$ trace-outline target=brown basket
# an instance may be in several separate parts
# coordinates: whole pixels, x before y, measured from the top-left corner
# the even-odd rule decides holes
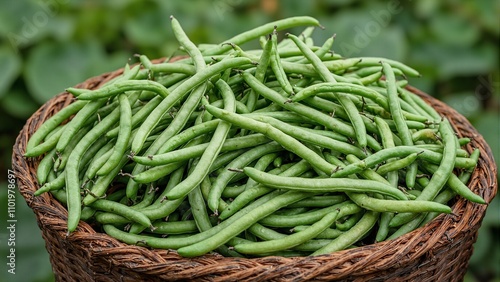
[[[251,259],[229,258],[214,253],[194,258],[182,258],[175,251],[150,249],[143,247],[124,244],[105,234],[96,232],[86,222],[81,222],[75,232],[67,237],[67,210],[48,193],[35,198],[32,193],[39,187],[36,178],[36,170],[39,159],[27,159],[23,157],[28,139],[45,120],[74,100],[68,93],[62,93],[47,102],[29,119],[17,138],[13,151],[12,163],[21,194],[34,212],[48,251],[55,276],[58,281],[171,281],[175,280],[194,281],[300,281],[308,280],[319,281],[460,281],[465,274],[481,222],[485,214],[487,205],[476,204],[460,198],[453,203],[453,214],[441,215],[425,226],[396,239],[325,255],[312,257],[267,257]],[[439,112],[448,118],[459,135],[473,139],[466,148],[470,153],[474,147],[481,149],[481,157],[468,185],[472,190],[490,203],[497,191],[497,168],[490,149],[483,138],[464,117],[443,103],[411,87],[411,90],[429,103]],[[86,80],[76,87],[94,89],[123,72],[119,70]]]

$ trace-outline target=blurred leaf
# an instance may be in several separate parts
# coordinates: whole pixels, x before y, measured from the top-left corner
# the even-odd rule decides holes
[[[378,36],[374,37],[368,46],[360,51],[360,56],[367,56],[380,57],[387,58],[400,61],[405,61],[406,53],[407,55],[408,45],[403,30],[397,27],[386,27]]]
[[[295,0],[288,0],[285,5],[278,5],[278,9],[282,10],[282,12],[287,14],[294,15],[298,13],[301,15],[310,15],[314,13],[315,6],[316,2],[311,3],[311,1]],[[336,3],[337,5],[342,3]],[[340,1],[334,1],[337,2],[342,2]]]
[[[56,37],[60,37],[61,31],[71,27],[71,23],[67,21],[61,21],[59,17],[65,3],[60,3],[60,1],[1,1],[0,6],[0,35],[6,37],[11,46],[17,49],[31,45],[47,37],[52,35]]]
[[[96,41],[88,41],[83,43],[75,43],[75,42],[56,44],[47,42],[34,48],[30,53],[26,65],[26,69],[24,74],[27,86],[33,98],[40,103],[43,103],[57,94],[63,92],[65,88],[72,86],[85,80],[90,77],[99,74],[91,72],[96,64],[106,64],[104,49]]]
[[[1,107],[4,112],[8,113],[13,116],[23,120],[28,118],[38,109],[38,104],[33,101],[27,94],[19,91],[15,91],[7,94],[1,100]]]
[[[482,134],[484,138],[490,147],[492,151],[494,158],[498,163],[500,159],[500,142],[499,144],[500,136],[500,112],[490,112],[486,111],[481,114],[477,119],[473,120],[473,124],[480,134]],[[500,171],[498,171],[498,172],[500,176]]]
[[[0,1],[0,35],[6,37],[10,34],[22,35],[22,28],[24,24],[28,21],[28,16],[33,15],[36,11],[36,4],[32,1]]]
[[[477,21],[479,21],[484,28],[496,35],[500,35],[500,26],[498,16],[500,13],[500,1],[482,0],[472,1],[466,3],[469,5],[465,5],[464,10],[472,14],[471,16]]]
[[[481,105],[479,100],[474,92],[467,92],[463,93],[452,93],[454,94],[442,98],[443,102],[444,102],[448,105],[453,108],[461,114],[466,117],[470,117],[478,114],[481,110]]]
[[[498,53],[493,45],[483,45],[477,48],[469,48],[459,45],[445,45],[438,43],[425,42],[421,44],[414,44],[412,47],[411,62],[415,65],[423,65],[434,69],[433,71],[440,79],[448,79],[453,76],[463,76],[488,73],[493,70],[498,59]]]
[[[134,43],[140,46],[160,46],[169,40],[174,40],[167,35],[171,34],[169,15],[164,14],[154,7],[148,7],[141,10],[139,14],[134,17],[128,19],[125,23],[124,30],[128,38]]]
[[[47,30],[50,35],[59,40],[62,41],[69,39],[72,35],[73,34],[76,27],[75,25],[75,21],[72,17],[65,15],[61,15],[59,16],[51,19],[48,24],[47,26]]]
[[[438,16],[431,17],[430,28],[435,37],[440,41],[447,44],[459,44],[463,46],[470,46],[480,37],[480,32],[477,26],[463,17],[458,16],[454,14],[447,14],[443,13]]]
[[[12,51],[12,49],[5,46],[0,46],[0,67],[1,65],[0,72],[0,99],[4,96],[11,85],[16,78],[19,74],[21,67],[22,62],[19,56]]]

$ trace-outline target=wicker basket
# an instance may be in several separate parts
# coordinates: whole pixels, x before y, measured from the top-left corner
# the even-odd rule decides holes
[[[35,214],[49,253],[52,266],[57,281],[166,281],[178,280],[189,281],[335,281],[460,281],[465,274],[481,222],[488,206],[473,203],[458,197],[454,202],[452,214],[441,215],[425,226],[396,239],[316,257],[267,257],[251,259],[228,258],[215,253],[189,259],[180,257],[175,251],[150,249],[143,247],[124,244],[105,234],[97,232],[85,222],[81,222],[75,232],[67,237],[66,230],[67,210],[48,193],[35,198],[32,194],[39,186],[36,180],[36,170],[39,159],[27,159],[23,157],[28,139],[43,122],[59,110],[72,102],[73,98],[67,93],[62,93],[47,102],[29,119],[17,138],[13,151],[12,163],[21,193]],[[481,157],[468,186],[490,203],[497,191],[497,169],[490,149],[483,138],[463,116],[441,102],[415,89],[411,89],[434,107],[440,113],[450,119],[454,128],[460,135],[472,138],[466,149],[471,152],[473,148],[481,149]],[[119,70],[86,80],[76,87],[94,89],[123,72]]]

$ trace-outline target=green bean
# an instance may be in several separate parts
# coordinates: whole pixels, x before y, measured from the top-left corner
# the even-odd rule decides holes
[[[346,216],[354,214],[362,211],[362,208],[350,201],[344,201],[344,202],[337,204],[324,208],[296,215],[289,216],[285,215],[280,215],[272,214],[266,217],[259,221],[260,224],[271,227],[275,227],[279,228],[284,227],[293,227],[299,225],[306,225],[313,224],[319,220],[327,214],[333,212],[338,209],[340,209],[340,213],[338,218],[342,218]]]
[[[320,58],[323,58],[327,53],[331,53],[332,57],[334,52],[330,51],[333,45],[336,35],[332,35],[334,36],[329,37],[318,50],[315,51],[316,56]],[[306,63],[308,62],[307,58],[302,58],[295,62],[298,63]],[[309,46],[310,48],[314,46]]]
[[[350,58],[353,59],[360,59],[360,63],[356,66],[361,67],[376,66],[380,66],[380,62],[382,61],[388,64],[393,68],[395,68],[401,71],[405,74],[411,76],[419,77],[421,75],[416,70],[408,66],[397,61],[392,60],[385,58],[367,57],[363,57],[361,58]]]
[[[247,42],[264,35],[269,34],[275,29],[278,31],[294,27],[307,25],[320,26],[319,22],[315,18],[304,16],[299,17],[292,17],[272,22],[266,24],[245,32],[239,34],[225,41],[236,45],[240,45]],[[223,45],[220,47],[214,47],[209,49],[202,52],[205,55],[217,55],[222,54],[230,50],[232,48],[228,45]]]
[[[279,251],[289,249],[304,243],[314,238],[323,231],[334,223],[340,211],[341,210],[336,210],[335,212],[329,213],[320,220],[305,230],[301,232],[292,234],[284,238],[280,239],[273,240],[260,242],[246,243],[240,244],[234,246],[235,250],[241,253],[248,254],[255,254],[269,252]]]
[[[359,221],[350,229],[346,231],[333,240],[327,245],[317,250],[310,255],[313,256],[331,253],[340,250],[344,249],[349,246],[356,242],[369,232],[376,223],[379,216],[378,212],[367,211]]]
[[[117,140],[114,147],[112,152],[107,161],[96,173],[98,175],[105,175],[111,172],[115,166],[119,163],[127,148],[131,134],[131,116],[132,116],[129,102],[125,94],[121,94],[118,96],[120,107],[120,131],[118,135]]]
[[[376,168],[376,172],[382,175],[386,175],[388,172],[395,171],[406,168],[407,167],[415,161],[418,157],[418,153],[413,153],[411,154],[398,160],[391,161],[387,163]]]
[[[99,199],[91,204],[91,207],[95,209],[110,212],[116,213],[132,221],[140,224],[147,227],[152,227],[151,221],[145,215],[140,212],[136,211],[125,205],[120,204],[116,202],[111,201],[102,199]]]
[[[377,127],[382,140],[382,144],[384,148],[391,148],[395,147],[393,136],[388,124],[383,119],[379,117],[375,117],[374,120]],[[398,187],[398,182],[399,178],[398,174],[395,170],[394,172],[388,172],[387,175],[387,179],[392,186],[394,187]]]
[[[387,237],[390,231],[389,224],[395,214],[394,213],[384,212],[385,213],[381,213],[379,222],[377,232],[375,236],[375,242],[379,242],[384,241]]]
[[[197,86],[188,97],[172,121],[168,126],[158,137],[150,147],[146,150],[145,154],[154,154],[162,147],[164,143],[178,133],[185,125],[197,106],[201,98],[207,89],[207,83]],[[128,198],[135,199],[139,186],[135,181],[129,181],[126,188]],[[141,134],[141,128],[147,122],[145,120],[132,140],[131,147],[131,155],[135,155],[136,151],[134,151],[134,144],[138,135]],[[143,165],[137,164],[132,173],[133,174],[139,174],[146,169]],[[141,146],[143,146],[147,135],[151,134],[154,128],[149,128],[148,133],[140,138]],[[158,108],[164,100],[155,108],[154,112]],[[161,121],[161,115],[160,117],[156,122]],[[153,113],[152,113],[147,117],[150,118]],[[153,125],[157,127],[157,124]]]
[[[336,238],[344,232],[337,229],[327,228],[322,232],[318,234],[315,238],[316,239],[332,239]],[[292,231],[295,232],[301,232],[305,230],[311,226],[309,225],[301,225],[293,227]]]
[[[373,180],[398,188],[398,186],[392,184],[382,176],[378,173],[371,169],[367,169],[360,171],[358,174],[364,178],[369,180]],[[348,155],[347,154],[346,159],[349,163],[353,163],[361,161],[358,158],[353,155]],[[343,162],[339,160],[334,163],[339,165],[341,167],[345,167],[345,164],[341,163]],[[333,164],[332,160],[336,157],[332,156],[329,156],[328,158]],[[349,176],[354,179],[358,178],[354,175]]]
[[[193,233],[198,231],[196,223],[194,220],[186,220],[188,221],[168,222],[154,222],[153,225],[153,233],[160,234],[166,234],[170,235],[175,234],[182,234]]]
[[[27,157],[34,157],[40,155],[41,153],[37,151],[32,150],[39,145],[49,133],[59,126],[60,124],[71,116],[80,111],[88,102],[86,101],[77,101],[65,107],[44,122],[33,134],[29,139],[26,147],[26,151],[24,155]]]
[[[414,218],[410,221],[402,225],[394,232],[387,238],[387,240],[391,240],[396,238],[402,235],[410,232],[414,230],[419,227],[420,224],[422,223],[426,216],[426,213],[421,213],[423,214],[419,214]]]
[[[231,126],[229,122],[221,121],[218,125],[214,133],[208,146],[201,157],[199,162],[196,166],[195,171],[191,174],[182,182],[167,193],[167,197],[173,199],[181,198],[186,195],[199,184],[208,173],[210,168],[216,157],[219,153],[223,144],[222,140],[226,139],[228,133]],[[224,100],[224,108],[230,112],[234,112],[235,108],[235,100],[234,95],[227,83],[222,80],[218,80],[216,84],[223,96]],[[209,108],[209,105],[205,106]]]
[[[188,194],[188,198],[190,205],[192,208],[193,217],[196,224],[197,228],[200,232],[205,231],[213,227],[212,226],[207,211],[205,207],[206,205],[199,185]]]
[[[168,175],[177,169],[184,166],[186,163],[185,159],[180,161],[172,162],[165,165],[153,167],[149,169],[137,174],[133,174],[131,178],[134,182],[144,184],[150,183],[150,182],[159,180],[163,177]]]
[[[211,132],[213,132],[219,123],[220,120],[212,120],[210,121],[204,122],[197,125],[192,126],[169,139],[160,149],[159,148],[157,154],[162,154],[170,151],[177,148],[177,147],[198,136]]]
[[[327,195],[313,196],[297,202],[288,206],[288,207],[292,208],[297,207],[319,207],[321,208],[340,203],[346,200],[346,197],[342,194],[338,194],[333,195]]]
[[[298,103],[290,103],[286,98],[282,96],[278,93],[268,88],[264,85],[258,81],[249,73],[243,72],[243,77],[246,83],[261,95],[288,110],[299,114],[307,118],[311,119],[328,128],[349,137],[355,137],[355,133],[352,127],[337,120],[328,115],[325,114]]]
[[[384,109],[388,109],[388,102],[386,98],[382,95],[375,91],[369,88],[362,86],[353,84],[337,82],[325,82],[323,83],[315,84],[305,88],[299,91],[296,95],[292,97],[292,101],[297,102],[309,97],[320,93],[329,92],[342,92],[359,95],[362,97],[368,98],[384,108]]]
[[[270,58],[270,64],[271,68],[275,75],[275,76],[281,87],[288,95],[293,95],[294,91],[289,81],[283,68],[281,59],[277,50],[277,33],[276,28],[271,35],[271,40],[272,44]]]
[[[449,122],[447,119],[443,119],[439,127],[439,131],[443,139],[444,147],[442,160],[438,168],[434,173],[429,183],[417,198],[417,200],[432,200],[439,192],[452,174],[455,162],[455,154],[457,147],[456,138]],[[394,227],[399,226],[411,220],[415,215],[411,213],[400,213],[391,220],[390,226]]]
[[[272,191],[273,190],[262,185],[256,185],[246,190],[239,195],[231,202],[227,208],[223,210],[219,217],[222,221],[228,218],[239,210],[244,206],[255,199]],[[284,171],[281,172],[280,175],[285,176],[294,176],[299,175],[305,172],[311,168],[310,164],[304,160],[300,161]]]
[[[272,162],[278,157],[278,153],[277,152],[273,152],[265,155],[260,158],[259,159],[255,164],[254,168],[263,171],[265,171]],[[248,179],[244,186],[243,185],[244,190],[248,189],[258,184],[253,180],[249,178]]]
[[[210,143],[205,143],[180,149],[157,155],[141,156],[134,156],[133,159],[136,163],[147,165],[164,165],[169,163],[188,160],[194,157],[201,156],[206,150],[209,147]],[[246,136],[230,138],[222,143],[221,152],[236,150],[243,148],[247,148],[266,143],[270,141],[265,135],[259,134],[252,134]]]
[[[416,142],[421,140],[436,141],[440,139],[436,133],[437,130],[432,128],[427,128],[415,132],[412,134],[412,138],[413,142]]]
[[[65,149],[61,152],[57,152],[57,158],[55,159],[54,168],[55,171],[60,171],[64,169],[69,159],[69,156],[72,150],[76,145],[79,141],[81,139],[90,131],[92,127],[90,126],[84,126],[78,130],[74,136],[74,138],[70,141]]]
[[[474,193],[454,174],[450,174],[449,178],[448,178],[446,183],[450,189],[462,197],[473,202],[481,204],[486,204],[485,200],[480,196]],[[424,169],[435,175],[435,174],[439,168],[438,166],[431,164],[425,164]]]
[[[49,153],[45,155],[43,159],[39,162],[37,169],[36,176],[37,176],[38,184],[41,185],[45,184],[47,180],[47,178],[54,165],[56,154],[56,150],[52,149]]]
[[[191,245],[179,248],[178,253],[184,257],[190,257],[202,255],[213,250],[222,245],[257,221],[284,206],[310,196],[310,193],[293,191],[289,191],[277,196],[262,205],[257,209],[252,210],[222,230],[213,236]]]
[[[418,200],[407,201],[378,199],[370,197],[368,195],[361,193],[355,193],[348,192],[346,193],[350,199],[361,207],[370,210],[378,212],[393,212],[397,213],[410,212],[418,213],[427,212],[432,212],[451,213],[451,208],[448,206],[430,201]]]
[[[180,183],[184,175],[184,172],[186,168],[185,166],[184,166],[177,169],[171,173],[169,174],[169,178],[167,183],[164,189],[161,194],[160,194],[152,205],[147,208],[152,208],[162,206],[163,202],[167,200],[166,193],[179,183]]]
[[[147,117],[150,113],[162,100],[163,99],[159,96],[155,96],[154,98],[148,101],[146,105],[142,106],[140,110],[133,115],[132,118],[131,125],[132,123],[132,128],[134,128]],[[116,127],[106,133],[106,137],[110,138],[115,137],[118,135],[120,127]]]
[[[325,172],[330,173],[333,168],[331,165],[319,156],[294,138],[273,127],[268,124],[264,123],[227,111],[208,106],[206,108],[210,113],[219,118],[237,126],[243,128],[264,134],[271,139],[281,144],[286,149],[309,161],[312,165]]]
[[[264,81],[267,69],[269,65],[273,46],[272,40],[267,40],[267,41],[260,56],[259,62],[256,68],[255,74],[254,74],[257,79],[262,82]],[[249,112],[253,112],[259,97],[258,93],[251,89],[249,94],[249,98],[246,104],[247,108],[248,108]],[[278,55],[279,57],[279,52]]]
[[[206,64],[200,51],[196,46],[188,37],[185,33],[180,24],[173,16],[170,16],[171,23],[174,34],[179,43],[184,47],[193,60],[197,71],[200,71],[206,67]]]
[[[357,109],[351,100],[346,96],[340,93],[336,93],[337,98],[340,103],[345,110],[351,122],[354,129],[356,138],[358,142],[362,148],[366,147],[367,143],[366,134],[366,130],[365,126]],[[337,82],[333,75],[330,71],[314,53],[312,50],[300,42],[296,36],[288,34],[288,36],[297,46],[304,54],[304,56],[308,59],[319,74],[325,82]]]
[[[64,131],[64,135],[61,136],[58,141],[55,149],[59,152],[63,152],[65,148],[70,142],[78,131],[84,124],[88,120],[92,117],[91,116],[97,112],[97,110],[105,104],[107,100],[105,99],[95,100],[91,101],[84,105],[68,123],[65,127]]]
[[[107,190],[115,177],[120,171],[127,161],[128,160],[127,156],[122,156],[121,160],[117,164],[110,173],[99,177],[93,181],[94,183],[88,194],[84,197],[82,201],[84,205],[88,205],[100,198],[105,196]]]
[[[230,58],[223,61],[212,65],[190,77],[168,95],[151,113],[141,125],[138,133],[134,139],[132,145],[132,152],[136,153],[140,151],[146,138],[157,124],[163,115],[177,102],[186,95],[188,91],[194,88],[216,74],[226,69],[240,66],[252,62],[246,58]]]
[[[296,126],[292,126],[271,117],[263,116],[259,116],[254,118],[255,120],[267,123],[278,129],[283,132],[299,140],[306,141],[311,143],[317,145],[334,150],[341,152],[345,154],[353,154],[359,157],[366,157],[365,153],[359,148],[349,144],[342,142],[308,131],[304,130],[300,127]]]
[[[157,183],[155,182],[151,182],[144,190],[141,201],[135,203],[131,206],[130,207],[136,210],[139,210],[143,208],[151,206],[151,205],[154,200],[156,196],[156,191],[160,188],[156,187]]]
[[[281,189],[304,191],[319,193],[320,192],[371,192],[384,194],[401,200],[406,200],[407,198],[403,192],[395,188],[377,181],[345,178],[317,178],[313,179],[297,177],[286,177],[274,175],[256,170],[250,167],[245,167],[243,172],[258,182],[270,187]]]
[[[101,147],[89,164],[86,171],[85,176],[88,179],[93,179],[96,175],[97,171],[104,165],[109,158],[113,151],[113,146],[114,146],[113,142],[108,142],[107,144]]]
[[[120,81],[101,88],[83,93],[77,96],[77,99],[82,100],[94,100],[98,99],[107,98],[123,93],[127,91],[140,90],[146,90],[151,91],[159,95],[164,98],[168,96],[170,92],[163,85],[157,82],[148,80],[127,80],[123,81]],[[67,91],[71,92],[73,88],[68,88]]]
[[[217,234],[222,230],[227,228],[228,226],[253,210],[274,198],[282,192],[271,193],[263,197],[252,204],[242,209],[239,213],[224,221],[210,229],[200,233],[186,237],[180,238],[156,238],[148,236],[132,234],[124,232],[109,224],[109,220],[103,227],[104,231],[113,237],[123,242],[134,245],[140,242],[142,242],[149,247],[163,249],[177,249],[183,246],[193,245],[195,243],[211,237]],[[111,219],[116,221],[116,217]],[[101,222],[105,222],[103,219]]]
[[[236,174],[232,169],[240,169],[247,165],[256,159],[266,154],[283,150],[282,146],[275,142],[271,142],[253,148],[249,150],[228,164],[222,173],[217,176],[216,180],[212,184],[212,186],[208,196],[207,203],[209,208],[216,214],[218,214],[218,203],[224,189],[229,182]]]
[[[346,217],[347,218],[338,218],[335,223],[335,228],[341,231],[346,231],[353,227],[362,217],[364,215],[365,211],[360,211],[362,212],[355,213]]]
[[[349,68],[354,67],[362,60],[358,59],[353,59],[350,58],[346,59],[342,59],[333,61],[329,61],[321,62],[332,74],[337,81],[342,82],[347,82],[361,84],[360,80],[356,79],[351,79],[341,76],[333,74],[336,72],[343,71]],[[317,78],[318,77],[318,73],[313,65],[309,64],[303,64],[291,62],[284,61],[282,62],[283,68],[286,73],[295,74],[299,74],[305,76]]]
[[[395,157],[404,157],[414,153],[420,153],[420,159],[435,163],[440,163],[444,155],[436,152],[412,146],[398,146],[396,147],[384,149],[374,153],[359,162],[347,165],[345,168],[339,168],[334,172],[332,173],[331,177],[344,177],[361,171],[364,169],[373,167],[382,162]],[[456,158],[455,167],[464,168],[473,167],[475,162],[468,158]]]
[[[44,184],[38,189],[34,192],[34,196],[38,196],[46,192],[58,190],[64,187],[65,183],[65,171],[62,171],[56,178]]]
[[[66,168],[65,179],[68,204],[68,232],[71,232],[75,230],[79,222],[81,210],[81,201],[79,177],[78,175],[81,158],[87,149],[115,123],[116,123],[119,117],[119,111],[113,111],[117,114],[110,114],[88,132],[77,144],[69,156],[72,161],[67,163]],[[89,105],[93,102],[92,100]]]
[[[412,146],[413,144],[412,136],[404,119],[397,92],[396,81],[394,73],[391,66],[388,62],[382,61],[382,70],[386,78],[387,86],[387,96],[389,104],[389,109],[391,113],[393,119],[398,133],[403,145]],[[416,163],[409,166],[406,172],[406,185],[410,188],[414,187],[415,179],[417,172],[418,167]]]
[[[193,75],[196,71],[196,69],[194,66],[185,64],[177,63],[173,63],[169,62],[165,63],[159,63],[153,64],[145,55],[141,55],[139,58],[144,67],[154,73],[180,73],[189,75]]]

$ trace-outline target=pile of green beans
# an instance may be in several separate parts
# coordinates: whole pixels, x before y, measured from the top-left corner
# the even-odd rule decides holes
[[[68,233],[75,231],[80,220],[84,220],[113,237],[128,244],[175,250],[184,257],[198,256],[214,251],[226,256],[249,257],[274,255],[285,256],[318,255],[395,238],[427,223],[441,213],[451,213],[449,201],[457,195],[477,203],[485,203],[481,197],[471,192],[466,185],[479,157],[478,149],[470,153],[461,148],[471,140],[457,137],[449,122],[419,97],[406,89],[407,77],[419,76],[417,71],[399,62],[382,58],[345,58],[331,51],[334,36],[318,47],[310,35],[319,24],[315,18],[293,17],[270,23],[237,35],[221,44],[195,45],[188,37],[177,20],[171,17],[172,29],[183,53],[177,61],[152,62],[145,54],[138,56],[140,63],[134,66],[126,65],[122,74],[95,90],[70,88],[66,91],[76,96],[75,101],[44,122],[31,137],[27,145],[26,157],[42,156],[37,173],[39,188],[34,195],[49,192],[68,208]],[[278,41],[279,30],[304,26],[301,35],[286,34],[283,40]],[[250,41],[259,42],[262,49],[243,50],[242,45]]]

